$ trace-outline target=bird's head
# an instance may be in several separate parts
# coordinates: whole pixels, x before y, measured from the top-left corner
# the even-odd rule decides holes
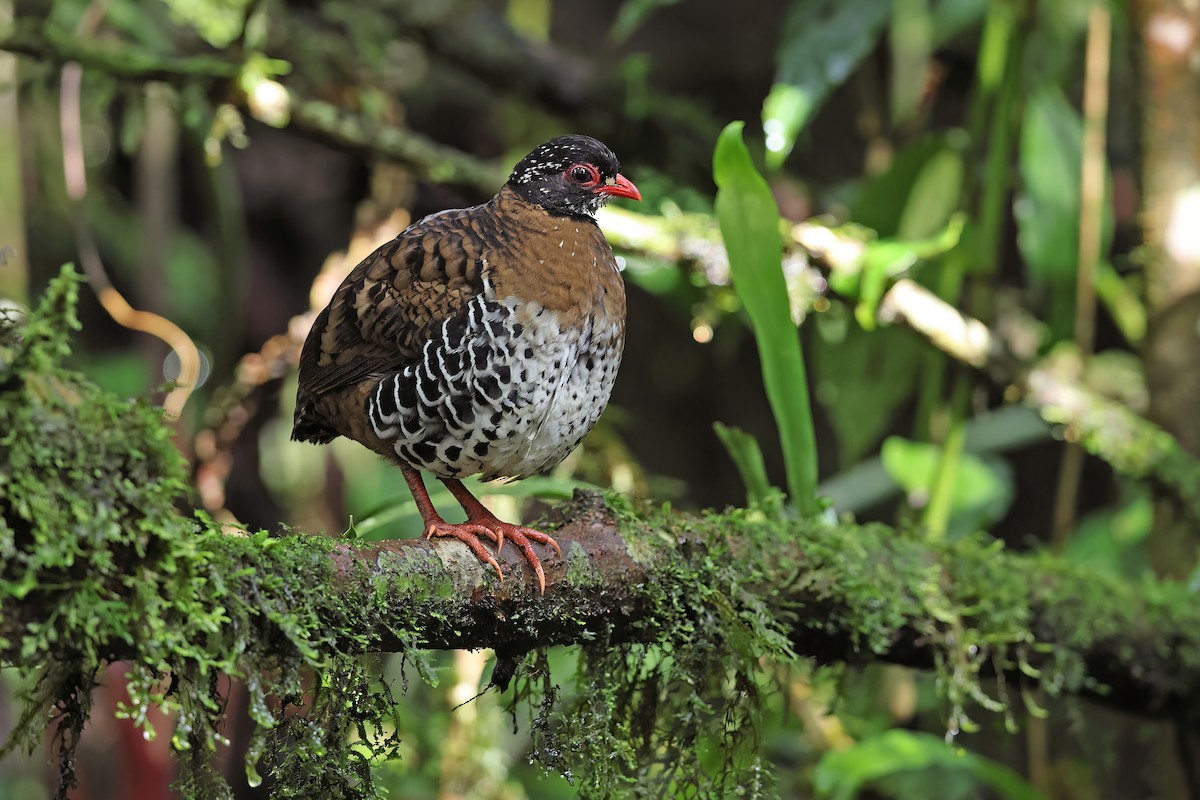
[[[612,197],[625,197],[640,201],[641,195],[635,185],[619,173],[619,163],[610,149],[596,139],[581,135],[566,135],[551,140],[535,148],[516,165],[507,184],[523,198],[552,212],[571,216],[593,218],[597,210]]]

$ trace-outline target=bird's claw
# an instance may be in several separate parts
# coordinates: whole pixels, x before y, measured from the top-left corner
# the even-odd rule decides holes
[[[534,551],[530,542],[535,542],[553,547],[561,558],[561,549],[555,540],[548,535],[537,530],[496,520],[490,520],[485,523],[503,540],[505,535],[516,545],[533,569],[538,581],[540,593],[545,594],[545,575],[540,559]]]
[[[496,544],[496,556],[500,553],[507,538],[519,549],[533,570],[537,578],[540,593],[545,594],[545,575],[540,559],[534,551],[531,542],[551,546],[561,558],[562,552],[560,546],[552,537],[537,530],[504,522],[494,518],[483,520],[469,520],[463,523],[430,522],[425,529],[425,538],[442,537],[454,538],[465,543],[480,560],[494,568],[502,582],[504,576],[497,558],[480,543],[480,536],[485,536]]]
[[[458,524],[431,522],[426,527],[425,538],[430,539],[436,536],[458,539],[469,547],[479,560],[491,566],[496,572],[502,583],[504,579],[502,569],[494,555],[486,550],[479,540],[481,534],[502,545],[502,535],[483,525],[469,521]]]

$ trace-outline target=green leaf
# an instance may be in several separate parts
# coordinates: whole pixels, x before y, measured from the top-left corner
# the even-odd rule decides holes
[[[1018,243],[1032,283],[1043,295],[1052,336],[1056,340],[1070,337],[1072,331],[1078,255],[1082,137],[1082,118],[1060,91],[1053,86],[1039,88],[1029,99],[1026,105],[1019,146],[1019,168],[1022,184],[1014,209],[1018,230]],[[1112,209],[1106,201],[1101,253],[1108,253],[1112,233]]]
[[[681,0],[625,0],[621,5],[611,31],[611,38],[617,42],[622,42],[635,32],[654,11],[661,7],[676,4]]]
[[[961,215],[951,217],[945,228],[936,235],[926,239],[913,241],[895,240],[879,240],[868,247],[861,275],[855,317],[864,330],[874,330],[877,309],[890,282],[899,277],[921,262],[942,255],[957,245],[961,237],[965,218]]]
[[[1026,24],[1027,31],[1024,52],[1021,62],[1021,85],[1031,91],[1044,86],[1070,86],[1078,80],[1077,76],[1081,70],[1081,59],[1090,10],[1099,0],[1057,0],[1053,2],[1031,4],[1032,17]]]
[[[992,458],[985,459],[965,453],[961,455],[950,498],[950,512],[946,536],[952,538],[985,529],[1005,515],[1014,497],[1013,477],[1006,461]],[[911,441],[894,435],[883,442],[881,453],[883,466],[893,479],[905,489],[914,505],[922,506],[931,493],[942,451],[938,445]]]
[[[777,57],[778,67],[775,82],[763,106],[763,126],[767,139],[767,166],[774,169],[781,165],[793,148],[796,137],[832,89],[847,79],[860,62],[874,47],[891,11],[891,0],[794,0],[785,19]]]
[[[904,148],[895,156],[885,171],[865,181],[852,205],[851,220],[873,229],[882,237],[920,238],[931,235],[945,226],[958,206],[961,195],[965,138],[961,133],[921,137]]]
[[[928,349],[916,335],[901,327],[891,327],[869,332],[851,322],[845,308],[815,316],[820,335],[813,338],[813,358],[816,396],[836,431],[839,448],[839,463],[848,466],[857,462],[871,450],[888,430],[899,407],[912,393],[920,364]],[[841,319],[833,318],[840,313]]]
[[[861,741],[849,749],[829,752],[821,759],[815,770],[814,781],[818,797],[830,800],[851,800],[866,786],[887,777],[924,770],[940,770],[967,774],[1005,800],[1044,800],[1044,796],[1009,768],[972,753],[950,746],[941,738],[928,734],[893,729]]]
[[[782,510],[779,503],[779,494],[769,481],[760,447],[754,437],[739,428],[727,426],[719,422],[714,422],[714,429],[736,466],[746,489],[749,506],[759,509],[773,517],[780,517]]]
[[[233,42],[241,31],[251,0],[208,0],[204,3],[193,0],[164,0],[175,18],[190,25],[211,45],[218,48],[226,47]]]
[[[889,40],[891,60],[890,78],[891,90],[891,119],[894,127],[913,121],[919,113],[926,93],[927,75],[933,44],[933,24],[931,0],[893,0],[894,12],[891,17]]]
[[[1148,494],[1140,492],[1125,505],[1115,509],[1107,509],[1087,516],[1068,539],[1063,554],[1066,560],[1104,574],[1135,580],[1145,574],[1148,566],[1142,546],[1152,530],[1154,519],[1154,506]]]
[[[734,122],[727,126],[719,138],[714,155],[714,175],[718,188],[715,209],[730,264],[731,281],[749,316],[756,335],[766,391],[779,430],[791,497],[800,513],[806,516],[816,514],[817,454],[805,370],[798,334],[790,313],[786,284],[782,269],[782,243],[779,228],[779,212],[769,187],[753,164],[742,137],[743,122]]]
[[[906,239],[919,239],[934,236],[948,225],[959,206],[964,174],[964,165],[961,151],[946,145],[932,154],[919,171],[909,191],[897,228],[896,236]]]
[[[1095,287],[1097,295],[1128,343],[1136,348],[1144,340],[1147,328],[1147,309],[1137,288],[1129,281],[1122,277],[1110,263],[1102,261],[1097,267]]]

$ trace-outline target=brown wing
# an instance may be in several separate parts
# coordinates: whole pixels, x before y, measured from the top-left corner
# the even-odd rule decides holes
[[[483,290],[483,273],[490,227],[485,205],[428,216],[370,255],[351,272],[313,326],[302,351],[299,380],[300,393],[318,396],[357,384],[366,379],[397,370],[416,357],[433,329],[460,311],[470,299]]]

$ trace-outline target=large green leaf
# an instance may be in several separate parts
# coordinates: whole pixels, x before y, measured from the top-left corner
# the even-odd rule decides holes
[[[743,122],[734,122],[727,126],[719,138],[714,155],[714,175],[718,188],[715,210],[728,255],[732,283],[754,326],[766,390],[779,430],[791,497],[800,513],[807,515],[816,513],[817,455],[804,365],[798,334],[790,313],[786,283],[782,270],[782,248],[778,209],[770,189],[753,164],[742,137]]]
[[[920,338],[902,327],[890,327],[868,332],[852,322],[844,308],[815,316],[819,336],[813,337],[812,356],[816,396],[835,430],[839,446],[839,462],[844,467],[854,464],[867,454],[888,430],[898,409],[912,393],[919,365],[928,350]]]
[[[950,746],[941,738],[928,734],[893,729],[859,742],[849,749],[827,753],[818,764],[814,776],[818,797],[834,800],[851,800],[865,787],[884,778],[925,770],[968,774],[982,787],[986,787],[1005,800],[1044,800],[1044,796],[1007,767],[972,753]],[[924,796],[935,797],[943,795],[931,784]]]
[[[1146,574],[1148,567],[1143,545],[1152,530],[1154,521],[1154,507],[1149,495],[1139,491],[1123,507],[1107,508],[1087,516],[1067,540],[1063,556],[1071,562],[1105,574],[1136,580]]]
[[[1027,102],[1020,136],[1019,167],[1022,185],[1014,208],[1018,231],[1018,244],[1032,283],[1042,293],[1051,334],[1056,340],[1069,337],[1072,333],[1079,239],[1082,118],[1057,87],[1044,86],[1033,93]],[[1112,218],[1110,206],[1105,202],[1102,253],[1108,252],[1112,231]]]
[[[767,165],[772,168],[780,166],[792,150],[797,135],[814,114],[830,91],[847,79],[858,64],[874,48],[892,8],[891,0],[794,0],[784,22],[777,58],[778,67],[775,82],[763,106],[763,125],[767,138]]]

